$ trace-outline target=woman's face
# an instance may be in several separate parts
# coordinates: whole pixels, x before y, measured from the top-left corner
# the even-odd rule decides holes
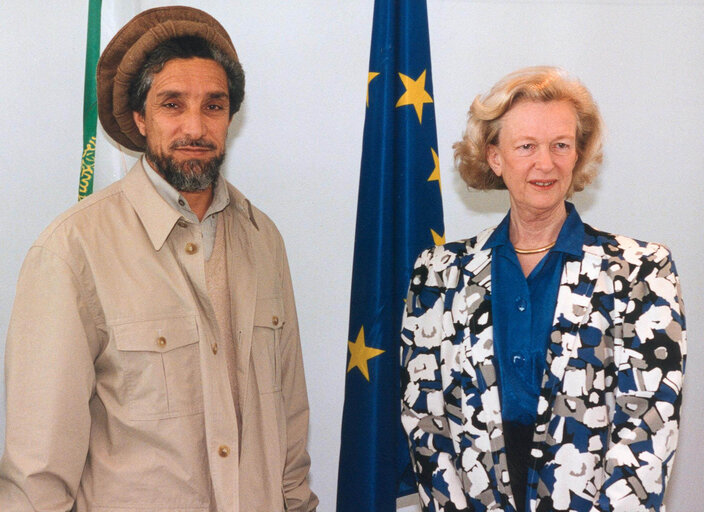
[[[576,113],[572,103],[565,101],[552,101],[548,102],[522,101],[513,106],[502,118],[498,145],[490,145],[487,150],[487,160],[494,173],[503,178],[510,195],[512,209],[518,213],[539,215],[563,208],[563,202],[569,191],[572,180],[572,172],[577,161],[576,140]]]

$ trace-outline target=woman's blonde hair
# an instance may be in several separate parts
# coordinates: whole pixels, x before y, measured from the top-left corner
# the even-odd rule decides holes
[[[560,68],[543,66],[526,68],[513,72],[502,79],[484,96],[477,96],[470,107],[467,128],[463,138],[453,145],[456,165],[461,176],[468,186],[479,190],[506,189],[504,181],[492,171],[487,161],[487,149],[489,145],[498,144],[502,116],[520,101],[568,101],[573,104],[577,118],[576,146],[578,158],[573,171],[573,178],[569,193],[580,191],[595,178],[603,159],[602,147],[603,123],[597,106],[590,93],[583,84]]]

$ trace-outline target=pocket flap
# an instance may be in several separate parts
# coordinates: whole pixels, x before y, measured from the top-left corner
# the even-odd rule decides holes
[[[282,328],[284,321],[284,316],[283,303],[281,298],[265,298],[256,300],[254,320],[254,325],[257,327],[266,327],[274,329],[278,329]]]
[[[199,342],[195,317],[189,316],[144,321],[121,324],[112,326],[113,333],[117,349],[123,351],[140,351],[165,352]]]

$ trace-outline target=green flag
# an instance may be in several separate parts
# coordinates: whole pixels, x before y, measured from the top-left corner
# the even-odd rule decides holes
[[[100,53],[100,29],[102,0],[90,0],[88,14],[87,37],[85,75],[83,121],[83,148],[79,186],[78,199],[80,200],[91,194],[93,190],[97,120],[96,66]]]

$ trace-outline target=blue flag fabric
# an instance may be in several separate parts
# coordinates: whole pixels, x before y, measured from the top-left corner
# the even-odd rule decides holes
[[[406,440],[400,424],[400,323],[413,261],[424,248],[444,242],[444,232],[426,4],[426,0],[375,0],[357,217],[348,344],[348,355],[338,483],[337,512],[388,512],[396,510],[396,498],[416,491]]]

